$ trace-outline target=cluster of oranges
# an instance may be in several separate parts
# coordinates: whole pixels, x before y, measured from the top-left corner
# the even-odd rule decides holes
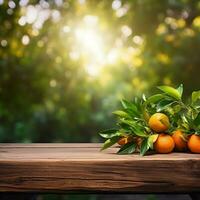
[[[176,130],[171,133],[171,134],[165,132],[169,129],[170,125],[170,122],[168,116],[162,113],[155,113],[149,118],[148,125],[152,130],[158,134],[157,138],[154,143],[154,148],[156,152],[161,153],[169,153],[173,151],[174,150],[183,152],[189,150],[194,153],[200,153],[200,135],[192,134],[187,134],[180,130]],[[135,138],[131,136],[127,136],[129,137],[122,137],[118,142],[119,146],[120,144],[121,146],[133,141],[135,139],[139,147],[141,144],[142,139],[140,138]]]

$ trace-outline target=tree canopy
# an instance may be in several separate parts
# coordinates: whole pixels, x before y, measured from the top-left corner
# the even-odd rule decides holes
[[[130,99],[135,95],[140,95],[144,92],[152,93],[155,85],[165,84],[174,86],[183,83],[186,91],[185,97],[193,90],[199,89],[200,81],[199,77],[200,71],[200,61],[199,57],[200,47],[200,0],[116,0],[112,1],[104,0],[99,1],[95,0],[51,0],[47,1],[43,0],[38,1],[34,0],[0,0],[0,130],[0,142],[64,142],[99,141],[96,132],[104,128],[110,127],[113,122],[111,114],[118,104],[120,99],[125,97]]]

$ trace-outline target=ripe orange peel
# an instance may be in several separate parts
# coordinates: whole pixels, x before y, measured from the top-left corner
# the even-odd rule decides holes
[[[192,134],[188,141],[188,147],[192,153],[200,153],[200,135],[198,134]]]
[[[187,150],[187,142],[188,138],[184,132],[178,129],[179,130],[174,131],[172,135],[172,137],[174,141],[175,145],[175,149],[178,151],[183,151]]]
[[[167,134],[161,133],[158,137],[154,144],[154,149],[155,147],[156,152],[161,153],[168,153],[172,152],[175,146],[175,144],[171,136]]]
[[[168,116],[162,113],[157,113],[153,114],[150,118],[148,123],[150,128],[155,131],[158,132],[162,132],[167,130],[168,129],[169,129],[170,124]]]

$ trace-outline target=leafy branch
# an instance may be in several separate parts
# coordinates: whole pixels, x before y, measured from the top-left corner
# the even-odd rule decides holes
[[[145,155],[148,150],[154,150],[154,144],[158,138],[159,134],[157,133],[149,127],[149,120],[152,114],[159,112],[165,113],[170,119],[171,125],[167,131],[170,134],[178,128],[183,129],[186,133],[190,133],[200,134],[200,108],[199,104],[200,98],[200,91],[195,91],[192,93],[190,101],[187,104],[183,102],[183,87],[182,83],[179,87],[175,88],[168,86],[159,86],[158,88],[161,92],[153,95],[147,98],[144,94],[141,98],[135,97],[133,101],[121,100],[122,109],[113,112],[113,114],[117,116],[117,124],[118,128],[114,129],[110,129],[100,132],[100,134],[103,138],[107,139],[103,145],[102,150],[106,149],[119,142],[120,139],[127,137],[133,138],[125,144],[119,149],[118,154],[131,154],[139,150],[141,155]],[[168,126],[168,124],[163,123],[164,125]],[[159,121],[162,122],[162,119]]]

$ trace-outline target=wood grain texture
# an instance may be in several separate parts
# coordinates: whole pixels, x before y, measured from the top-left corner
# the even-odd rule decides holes
[[[141,193],[156,192],[160,193],[177,192],[200,192],[200,155],[196,154],[182,153],[174,153],[165,155],[155,154],[142,157],[137,154],[129,155],[118,155],[114,153],[119,149],[114,147],[102,152],[99,151],[101,144],[89,144],[85,143],[59,144],[0,144],[0,192],[89,192],[114,192]]]

